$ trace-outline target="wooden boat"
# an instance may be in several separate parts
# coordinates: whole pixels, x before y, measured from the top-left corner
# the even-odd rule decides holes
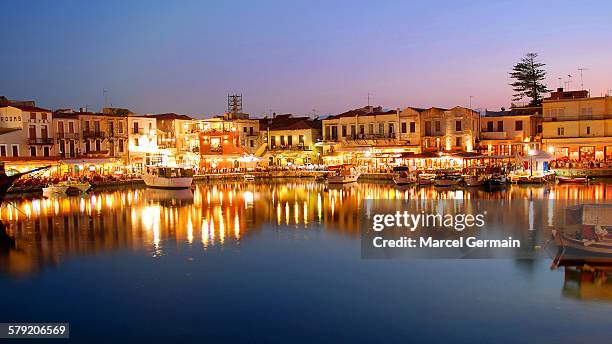
[[[143,176],[143,180],[148,187],[167,189],[183,189],[191,187],[193,176],[193,170],[185,168],[176,167],[154,166],[148,166],[146,172]]]
[[[417,179],[410,172],[409,174],[409,170],[407,166],[400,166],[394,168],[394,172],[396,172],[396,174],[393,178],[394,183],[398,186],[405,186],[410,185],[416,183]]]
[[[426,173],[422,173],[417,176],[417,183],[420,185],[430,185],[434,184],[434,181],[436,177],[436,174]]]
[[[255,176],[250,174],[245,174],[243,177],[244,181],[247,182],[254,182],[255,180]]]
[[[356,182],[359,178],[360,174],[355,168],[349,165],[344,165],[338,168],[334,174],[327,177],[328,184],[343,184]]]
[[[459,185],[462,179],[461,175],[448,173],[449,174],[443,174],[436,177],[434,181],[434,185],[438,187],[449,187]]]
[[[4,163],[0,161],[0,205],[2,204],[6,195],[8,191],[16,180],[25,175],[39,171],[47,169],[51,167],[50,165],[38,168],[33,169],[29,171],[21,173],[17,173],[10,175],[10,176],[6,174],[5,169]]]
[[[575,250],[582,253],[593,254],[601,254],[612,255],[612,236],[599,240],[593,240],[585,238],[580,238],[553,229],[552,233],[554,242],[560,247],[567,249]]]
[[[486,178],[483,176],[472,175],[468,176],[464,176],[463,179],[464,182],[467,187],[473,187],[480,186],[484,185]]]
[[[588,177],[573,177],[557,176],[557,179],[558,183],[565,183],[580,184],[584,184],[588,183],[589,179]]]
[[[66,186],[69,188],[65,191],[74,190],[76,190],[81,193],[85,193],[86,192],[91,188],[91,184],[87,182],[81,182],[70,179],[68,179],[68,180],[57,183],[57,187],[62,187]]]

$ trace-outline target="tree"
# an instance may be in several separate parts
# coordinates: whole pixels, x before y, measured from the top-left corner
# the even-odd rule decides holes
[[[538,53],[528,53],[513,67],[513,71],[509,73],[512,79],[517,80],[510,84],[513,88],[514,93],[513,100],[520,100],[524,98],[531,98],[529,106],[540,106],[542,101],[542,94],[549,92],[551,92],[543,82],[546,75],[546,71],[542,67],[546,65],[537,61]]]

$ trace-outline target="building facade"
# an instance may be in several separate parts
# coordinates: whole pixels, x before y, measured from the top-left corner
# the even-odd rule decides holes
[[[473,110],[462,107],[455,107],[451,109],[446,109],[434,107],[421,111],[421,150],[428,152],[471,152],[474,150],[480,129],[480,124],[479,113]]]
[[[194,138],[192,134],[192,124],[193,120],[190,116],[171,113],[162,114],[148,115],[148,117],[155,118],[157,130],[157,145],[161,155],[163,164],[171,164],[189,166],[199,166],[199,143],[196,136],[196,142],[192,142]]]
[[[127,123],[128,154],[127,157],[129,165],[134,172],[142,172],[147,165],[160,163],[162,158],[157,145],[157,122],[155,118],[144,115],[139,115],[131,114],[126,117]]]
[[[279,166],[298,166],[321,163],[321,148],[317,145],[322,139],[321,121],[307,117],[294,117],[291,114],[277,115],[270,119],[264,119],[260,120],[260,125],[265,134],[266,149],[263,155],[270,165]]]
[[[486,110],[481,113],[480,122],[480,138],[479,147],[482,152],[488,155],[499,156],[508,156],[517,154],[523,156],[528,155],[529,150],[536,149],[541,149],[541,142],[542,122],[541,107],[524,107],[520,108],[512,108],[509,110],[502,109],[502,111],[490,111]]]

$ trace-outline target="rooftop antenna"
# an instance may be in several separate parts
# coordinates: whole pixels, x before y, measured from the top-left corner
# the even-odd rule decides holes
[[[108,90],[103,88],[103,94],[104,104],[103,108],[106,108],[107,107],[108,99]]]
[[[580,76],[581,90],[584,90],[583,79],[583,71],[587,71],[590,69],[586,68],[578,68],[579,73],[580,71]]]
[[[568,74],[567,90],[570,90],[570,86],[572,81],[572,75]]]
[[[467,108],[471,109],[472,107],[472,99],[475,97],[471,95],[469,97],[469,107]]]
[[[369,108],[370,104],[371,95],[368,91],[367,96],[367,104]]]
[[[559,83],[559,87],[562,88],[563,86],[563,84],[562,77],[558,77]]]

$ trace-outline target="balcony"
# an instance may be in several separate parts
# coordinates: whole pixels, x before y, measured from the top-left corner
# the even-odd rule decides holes
[[[109,137],[110,139],[117,138],[125,138],[127,137],[127,133],[125,132],[120,132],[113,131],[109,132]]]
[[[355,134],[344,136],[345,140],[368,140],[387,139],[395,139],[397,134],[393,133],[387,133],[385,134]]]
[[[99,131],[83,131],[83,138],[99,138],[103,139],[106,137],[105,132]]]
[[[481,138],[483,139],[496,140],[503,140],[508,138],[507,132],[503,131],[497,131],[499,132],[491,131],[482,131],[481,134]]]
[[[32,145],[53,145],[53,139],[51,138],[29,138],[29,144]]]
[[[275,151],[283,150],[286,151],[312,151],[312,149],[308,146],[300,145],[292,146],[294,145],[289,146],[285,145],[276,145],[278,146],[273,146],[269,148],[270,150]]]
[[[57,132],[57,138],[60,139],[79,139],[79,134],[77,133]]]

